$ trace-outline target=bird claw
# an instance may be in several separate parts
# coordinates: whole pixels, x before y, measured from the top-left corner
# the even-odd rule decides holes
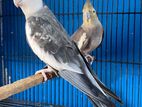
[[[85,56],[85,57],[88,63],[90,63],[92,66],[92,64],[95,59],[95,57],[88,54]]]
[[[52,72],[52,70],[48,68],[44,69],[42,69],[36,72],[35,74],[42,74],[43,78],[44,78],[44,82],[46,82],[48,79],[46,75],[46,73]]]

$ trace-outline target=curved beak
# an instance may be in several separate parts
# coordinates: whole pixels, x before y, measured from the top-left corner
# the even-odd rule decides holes
[[[21,2],[23,1],[21,0],[13,0],[14,4],[17,8],[19,7]]]
[[[88,21],[91,17],[90,13],[88,12],[86,13],[87,17],[87,19]]]

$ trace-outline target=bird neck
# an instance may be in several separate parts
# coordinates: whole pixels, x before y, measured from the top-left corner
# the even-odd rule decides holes
[[[35,13],[39,11],[39,10],[43,8],[43,1],[41,0],[34,0],[34,3],[30,3],[29,1],[29,3],[22,6],[21,8],[26,18],[26,19],[31,16]]]

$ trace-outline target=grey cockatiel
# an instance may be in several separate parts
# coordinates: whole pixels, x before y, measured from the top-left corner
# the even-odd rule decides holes
[[[99,20],[98,18],[95,10],[90,2],[90,0],[86,0],[86,2],[83,8],[83,23],[79,29],[73,34],[72,39],[74,41],[77,43],[78,47],[82,53],[87,57],[85,58],[91,61],[93,61],[94,58],[90,55],[88,54],[91,52],[95,49],[101,44],[103,37],[103,29],[102,25]]]
[[[50,68],[44,69],[41,71],[44,77],[45,73],[44,75],[45,72],[50,72],[54,70],[56,74],[63,78],[69,82],[74,86],[83,92],[92,100],[93,104],[99,107],[114,107],[115,105],[108,99],[108,95],[102,89],[99,84],[99,82],[101,83],[96,77],[96,79],[92,76],[90,67],[77,47],[68,37],[67,34],[61,25],[57,20],[48,7],[43,5],[43,1],[41,0],[14,0],[14,4],[18,7],[19,6],[22,10],[26,18],[26,34],[27,40],[30,46],[36,55],[44,62],[49,65]]]

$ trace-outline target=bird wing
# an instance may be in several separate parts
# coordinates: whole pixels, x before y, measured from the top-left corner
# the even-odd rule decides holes
[[[85,49],[85,48],[88,44],[89,40],[89,37],[86,31],[81,27],[73,34],[74,35],[70,38],[76,43],[77,43],[78,46],[81,51]]]
[[[79,41],[79,40],[83,33],[86,33],[84,29],[81,27],[72,35],[71,39],[72,37],[72,40],[76,41],[75,42]]]
[[[112,103],[107,97],[103,95],[97,87],[94,87],[94,85],[86,75],[77,73],[70,71],[64,70],[61,72],[59,72],[59,75],[64,78],[64,79],[70,83],[78,89],[89,96],[89,97],[93,99],[93,102],[97,101],[103,103],[105,105],[107,105],[107,107],[111,107],[109,105],[113,104]]]
[[[89,96],[94,98],[97,100],[102,102],[106,104],[108,103],[108,99],[107,99],[106,95],[93,77],[89,71],[85,62],[84,61],[83,57],[73,42],[72,43],[63,29],[62,30],[61,24],[60,26],[55,18],[56,17],[49,17],[50,14],[48,14],[49,12],[47,7],[46,11],[41,11],[33,16],[29,17],[27,20],[26,28],[28,41],[31,47],[37,56],[46,63],[53,68],[55,68],[55,70],[59,71],[58,73],[60,76],[85,93]]]
[[[62,63],[63,64],[73,62],[71,63],[73,66],[76,61],[75,58],[71,58],[74,57],[75,57],[76,52],[73,44],[69,40],[67,37],[60,35],[65,35],[65,33],[62,33],[61,29],[58,29],[58,26],[54,25],[54,23],[50,19],[42,17],[37,16],[33,16],[27,19],[27,23],[26,25],[30,27],[26,28],[28,31],[30,28],[30,35],[27,36],[28,40],[29,43],[31,47],[37,56],[39,56],[41,60],[42,60],[47,63],[46,59],[47,59],[46,54],[47,52],[50,56],[50,59],[47,61],[52,60],[52,62],[48,62],[49,66],[53,61],[53,63],[58,62],[58,64]],[[78,66],[78,65],[79,64],[75,65]],[[67,64],[66,66],[68,66]],[[32,42],[33,41],[35,42]],[[80,72],[81,74],[81,71]]]

